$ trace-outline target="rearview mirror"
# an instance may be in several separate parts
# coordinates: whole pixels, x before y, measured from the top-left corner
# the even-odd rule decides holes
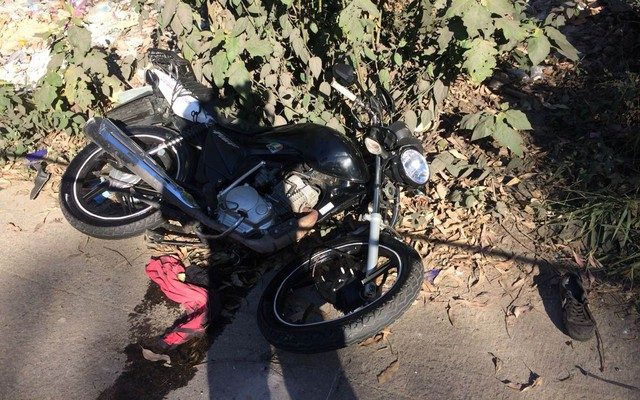
[[[378,97],[383,106],[389,114],[394,114],[396,110],[395,109],[395,103],[390,93],[380,84],[377,88],[377,91],[379,95]]]
[[[332,66],[333,77],[341,84],[345,86],[349,86],[355,83],[357,79],[356,80],[356,75],[354,70],[352,66],[342,63],[337,63]]]

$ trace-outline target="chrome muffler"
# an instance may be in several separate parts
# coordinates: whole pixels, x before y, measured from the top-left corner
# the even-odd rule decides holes
[[[96,117],[87,121],[84,130],[88,138],[112,156],[126,168],[138,176],[147,183],[167,200],[192,216],[200,218],[203,214],[193,197],[188,193],[165,172],[152,158],[145,154],[144,150],[109,119]]]

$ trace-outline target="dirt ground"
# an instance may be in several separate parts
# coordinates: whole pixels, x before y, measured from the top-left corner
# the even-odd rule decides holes
[[[613,289],[600,289],[591,296],[592,307],[603,342],[604,372],[601,367],[596,338],[584,343],[573,341],[562,332],[557,281],[551,256],[533,253],[509,238],[509,228],[492,227],[484,234],[489,242],[481,248],[463,248],[467,259],[488,261],[479,268],[456,267],[456,259],[425,287],[420,297],[407,313],[375,339],[340,351],[314,355],[295,355],[271,348],[260,335],[254,316],[260,294],[270,275],[261,279],[242,301],[231,323],[220,329],[203,361],[199,365],[168,368],[142,359],[137,342],[162,331],[180,312],[161,297],[146,278],[143,267],[150,254],[142,238],[114,242],[91,239],[71,228],[63,218],[53,193],[47,191],[34,201],[27,200],[31,183],[17,181],[0,191],[0,228],[3,245],[0,263],[0,335],[4,338],[0,355],[0,399],[90,399],[94,398],[327,399],[527,398],[624,399],[640,398],[640,342],[636,314],[624,312],[620,295]],[[433,253],[456,243],[433,243]]]

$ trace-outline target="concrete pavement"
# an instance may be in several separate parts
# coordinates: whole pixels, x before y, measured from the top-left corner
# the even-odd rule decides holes
[[[0,236],[2,240],[0,263],[0,399],[168,398],[173,399],[369,399],[528,398],[545,399],[572,398],[640,399],[640,348],[636,327],[594,303],[594,309],[605,344],[607,369],[600,373],[595,340],[584,343],[573,342],[556,327],[544,309],[558,300],[552,291],[529,289],[525,293],[534,308],[519,318],[506,333],[503,308],[512,300],[499,295],[493,284],[485,282],[490,301],[481,307],[453,307],[447,316],[446,298],[415,304],[381,342],[318,355],[295,355],[272,349],[259,333],[254,312],[266,278],[251,291],[233,320],[214,341],[203,364],[188,370],[172,369],[156,365],[137,376],[134,363],[142,363],[135,344],[141,334],[158,334],[179,312],[156,298],[142,269],[149,254],[141,238],[119,241],[92,240],[71,228],[62,216],[52,195],[44,192],[36,201],[28,201],[29,183],[15,182],[8,188],[0,191]],[[528,382],[532,372],[542,377],[533,388],[520,392],[516,385]]]

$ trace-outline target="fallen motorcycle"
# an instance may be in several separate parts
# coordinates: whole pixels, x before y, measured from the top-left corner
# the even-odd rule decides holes
[[[324,244],[280,270],[263,292],[258,311],[258,322],[263,335],[276,347],[296,352],[318,352],[340,348],[372,336],[401,316],[416,298],[422,283],[423,270],[420,256],[397,236],[392,228],[398,218],[400,187],[421,187],[429,180],[429,168],[420,143],[403,122],[383,123],[393,112],[393,100],[384,89],[360,99],[350,88],[360,88],[353,68],[345,64],[333,65],[331,87],[348,100],[355,115],[365,116],[359,120],[363,135],[358,142],[328,127],[308,123],[266,128],[248,133],[218,122],[207,106],[202,89],[186,62],[173,53],[155,50],[148,55],[154,66],[146,74],[153,92],[161,94],[170,113],[146,112],[144,107],[129,107],[125,114],[135,116],[126,121],[116,118],[91,118],[83,129],[92,142],[71,161],[63,177],[60,190],[60,206],[71,225],[90,236],[113,239],[139,235],[176,216],[203,240],[239,243],[257,254],[275,253],[346,213],[362,221],[357,229]],[[381,212],[383,182],[395,188],[389,212]]]

